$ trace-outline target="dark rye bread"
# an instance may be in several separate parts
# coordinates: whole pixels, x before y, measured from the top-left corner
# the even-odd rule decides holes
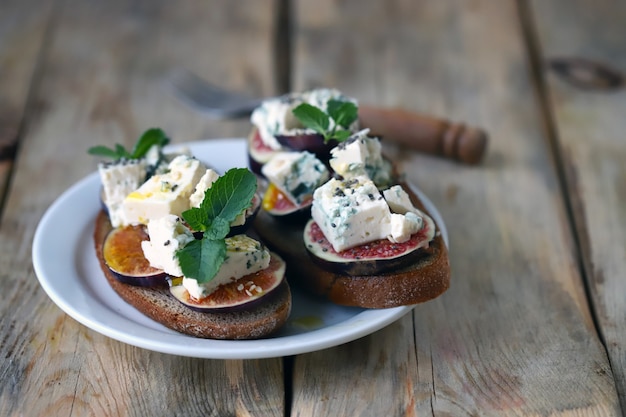
[[[287,275],[293,285],[297,285],[315,294],[325,297],[336,304],[369,308],[385,308],[416,304],[430,300],[440,295],[449,288],[451,274],[447,248],[439,232],[428,248],[420,249],[424,254],[413,264],[398,270],[377,275],[350,276],[326,270],[312,262],[303,242],[303,224],[286,222],[272,216],[261,210],[256,219],[254,226],[256,231],[266,244],[284,258],[287,264]],[[411,191],[409,187],[404,186],[416,207],[425,210],[422,203]]]
[[[129,285],[118,281],[105,264],[102,251],[104,239],[111,229],[111,225],[105,212],[101,211],[98,215],[95,222],[94,241],[96,252],[102,271],[113,290],[123,299],[145,315],[171,329],[194,337],[218,339],[258,339],[272,334],[285,324],[291,310],[291,292],[286,280],[270,294],[256,302],[248,309],[229,312],[211,313],[197,312],[186,307],[172,296],[167,287],[150,288]]]

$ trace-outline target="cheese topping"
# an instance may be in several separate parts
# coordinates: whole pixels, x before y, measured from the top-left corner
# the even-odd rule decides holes
[[[153,219],[148,222],[147,229],[150,239],[149,241],[143,241],[141,245],[145,257],[153,267],[161,269],[169,275],[176,277],[183,276],[179,262],[175,255],[177,250],[183,247],[194,239],[192,231],[184,225],[179,217],[172,214],[157,219]]]
[[[393,242],[400,243],[407,241],[411,235],[419,231],[423,225],[423,214],[410,205],[409,210],[402,210],[398,213],[392,213],[389,205],[372,180],[364,176],[340,180],[333,178],[315,191],[311,212],[313,218],[335,250],[339,252],[366,243],[381,239],[388,239]],[[394,187],[394,193],[402,194]]]
[[[145,180],[147,173],[147,165],[145,160],[132,160],[122,159],[112,163],[100,163],[98,166],[99,173],[103,189],[103,202],[107,208],[110,220],[113,227],[117,227],[127,224],[125,220],[122,204],[127,195],[137,189]]]
[[[306,152],[280,152],[273,156],[268,163],[264,164],[262,168],[262,172],[268,180],[272,183],[294,204],[299,205],[312,197],[314,190],[329,178],[329,172],[325,165],[311,153]]]
[[[382,148],[378,138],[368,136],[369,129],[364,129],[354,134],[346,141],[341,143],[331,150],[331,158],[329,162],[332,169],[338,174],[345,178],[351,178],[361,176],[366,176],[372,179],[375,184],[379,187],[386,187],[392,182],[392,174],[391,163],[382,157]]]
[[[180,216],[182,212],[190,208],[189,199],[196,185],[207,169],[199,160],[185,155],[181,155],[174,158],[168,165],[168,172],[154,175],[134,191],[127,195],[123,202],[124,218],[128,224],[147,224],[149,220],[163,217],[169,214]]]

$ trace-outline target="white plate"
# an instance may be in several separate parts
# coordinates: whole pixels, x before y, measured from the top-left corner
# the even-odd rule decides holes
[[[393,322],[411,310],[411,306],[385,309],[370,310],[338,306],[306,295],[293,289],[293,310],[287,325],[273,337],[261,340],[235,341],[212,340],[195,338],[175,332],[149,319],[122,300],[110,287],[103,276],[96,258],[92,238],[94,218],[100,208],[99,201],[100,180],[97,173],[93,173],[71,187],[50,206],[38,224],[33,243],[33,264],[40,283],[50,298],[66,313],[84,325],[111,338],[139,347],[165,353],[202,358],[229,359],[246,359],[276,357],[310,352],[342,344],[367,335]],[[221,139],[186,144],[196,156],[222,173],[231,167],[247,167],[246,146],[244,139]],[[420,193],[428,210],[433,214],[447,243],[447,233],[442,219],[430,201]]]

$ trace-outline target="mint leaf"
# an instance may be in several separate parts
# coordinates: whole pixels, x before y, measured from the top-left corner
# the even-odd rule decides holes
[[[334,132],[331,139],[333,139],[339,142],[341,142],[346,140],[353,134],[348,130],[339,130]]]
[[[336,125],[348,129],[353,122],[357,119],[358,115],[358,108],[353,102],[347,101],[343,101],[332,99],[327,102],[327,110],[328,114],[334,121]]]
[[[152,146],[157,145],[162,147],[169,143],[169,139],[161,129],[156,128],[152,128],[143,133],[136,143],[131,153],[131,158],[138,159],[144,156]]]
[[[245,168],[235,168],[228,171],[214,182],[210,188],[205,191],[205,195],[200,207],[187,210],[182,213],[183,218],[193,230],[203,231],[203,239],[194,241],[176,252],[181,268],[185,276],[196,279],[200,283],[208,282],[217,274],[226,256],[226,250],[225,237],[229,234],[231,222],[249,207],[257,187],[257,180],[255,175]]]
[[[223,175],[219,177],[205,193],[205,196],[200,208],[206,212],[210,223],[205,224],[209,227],[215,218],[222,218],[230,223],[240,214],[249,207],[252,199],[256,191],[257,185],[256,176],[245,168],[235,168],[228,171]]]
[[[226,244],[224,239],[207,239],[203,238],[202,240],[194,240],[176,252],[183,274],[187,277],[194,278],[200,283],[204,283],[210,281],[218,272],[226,256]]]
[[[130,159],[139,159],[143,157],[153,145],[158,145],[162,147],[169,143],[169,139],[161,129],[155,128],[146,130],[134,145],[132,152],[127,151],[124,146],[117,143],[113,149],[101,145],[92,147],[87,150],[89,154],[112,159],[116,161],[123,158]]]
[[[330,123],[329,117],[325,112],[318,108],[306,103],[302,103],[292,110],[294,115],[305,127],[309,128],[326,137],[327,135]]]
[[[320,134],[324,137],[324,143],[332,139],[339,141],[345,141],[351,134],[348,130],[353,122],[358,119],[358,107],[352,102],[332,99],[327,102],[327,113],[319,108],[304,102],[292,110],[293,114],[304,126],[313,130]],[[330,122],[331,118],[334,122],[333,130],[330,130]],[[339,127],[346,130],[338,129]]]
[[[192,230],[203,232],[207,229],[207,225],[208,221],[206,212],[200,208],[193,207],[182,213],[182,217]]]

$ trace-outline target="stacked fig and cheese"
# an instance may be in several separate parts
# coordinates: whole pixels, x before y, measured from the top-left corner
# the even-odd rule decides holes
[[[330,150],[336,145],[336,141],[325,142],[313,129],[304,126],[292,113],[295,108],[304,103],[314,106],[326,112],[329,101],[334,100],[357,103],[356,99],[347,96],[335,89],[320,88],[300,93],[292,93],[267,100],[254,110],[251,116],[251,121],[253,128],[248,139],[248,148],[249,164],[252,171],[261,175],[261,167],[279,152],[302,151],[307,151],[313,154],[323,162],[327,162]],[[347,127],[350,132],[355,132],[359,130],[359,122],[356,120]],[[336,126],[332,120],[329,128],[346,129],[341,126]]]
[[[285,322],[290,310],[290,295],[284,276],[285,264],[279,256],[271,253],[261,242],[244,233],[259,206],[260,200],[255,193],[240,213],[230,222],[231,230],[224,239],[225,254],[215,273],[210,277],[186,276],[178,254],[181,250],[203,237],[203,230],[193,230],[184,219],[184,213],[191,209],[211,206],[209,189],[220,181],[220,175],[187,152],[173,155],[163,155],[161,149],[150,150],[144,158],[133,160],[124,159],[99,165],[105,211],[111,229],[101,243],[102,236],[96,237],[96,246],[101,245],[102,258],[114,277],[126,287],[113,286],[128,301],[153,318],[172,328],[195,336],[222,338],[257,338],[273,332]],[[161,293],[167,287],[176,306],[171,305],[169,300],[160,300],[164,307],[155,312],[151,310],[149,298]],[[279,292],[279,301],[272,297],[272,307],[258,305],[268,296]],[[213,253],[199,253],[199,264],[210,262]],[[180,315],[179,305],[184,305],[187,311]],[[252,179],[256,189],[256,178],[248,172]],[[154,288],[152,293],[139,293]],[[247,309],[253,319],[246,318]]]
[[[271,216],[260,216],[255,227],[264,240],[276,248],[287,260],[302,285],[341,304],[376,308],[412,304],[430,299],[444,291],[449,285],[449,267],[446,249],[431,217],[426,214],[418,198],[408,186],[400,181],[391,162],[384,158],[379,138],[370,136],[369,129],[352,130],[347,139],[333,143],[325,160],[323,154],[305,149],[284,151],[290,137],[300,138],[306,132],[308,143],[314,143],[310,136],[322,136],[298,126],[295,131],[287,129],[296,125],[291,114],[295,104],[316,97],[322,100],[318,108],[325,110],[323,99],[345,97],[334,89],[331,95],[326,90],[314,91],[299,96],[289,95],[289,102],[276,99],[260,107],[251,118],[257,130],[254,134],[273,151],[260,168],[260,173],[269,183],[262,206]],[[277,223],[275,194],[300,208],[308,206],[306,225]],[[308,167],[328,167],[328,171],[309,168],[305,175],[303,160],[308,160]],[[253,146],[249,151],[252,159],[259,154]],[[303,193],[307,199],[295,197],[293,190]],[[299,239],[301,247],[289,240]],[[358,129],[358,120],[349,127]],[[313,261],[313,267],[306,262],[307,258]],[[424,290],[424,279],[430,289]],[[275,233],[279,226],[284,233]]]

